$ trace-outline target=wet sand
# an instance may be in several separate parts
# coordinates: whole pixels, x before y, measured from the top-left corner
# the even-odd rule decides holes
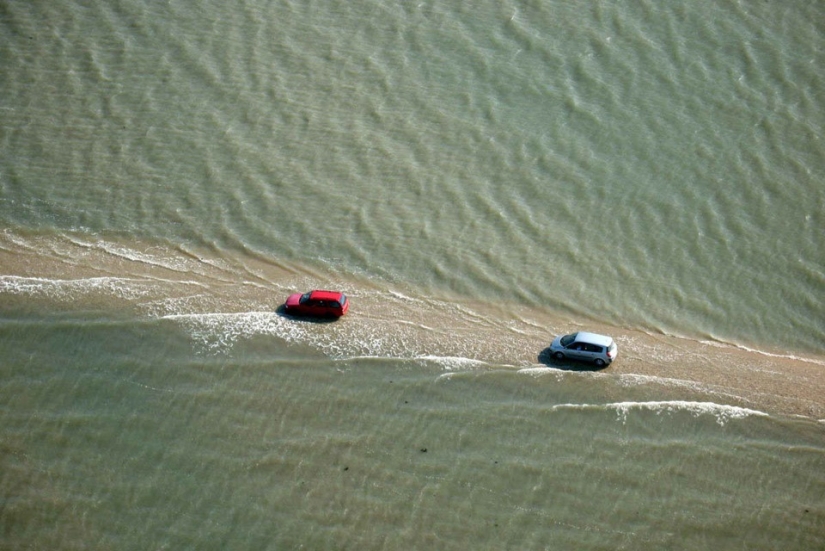
[[[800,415],[817,419],[825,419],[825,366],[822,359],[796,357],[764,353],[723,344],[691,341],[670,337],[645,337],[634,338],[622,347],[623,357],[605,371],[624,376],[650,377],[653,384],[684,386],[695,383],[702,392],[709,394],[714,402],[741,406],[772,413]]]
[[[679,399],[688,393],[692,399],[751,408],[769,413],[825,419],[825,357],[782,351],[759,351],[729,344],[641,332],[566,317],[550,312],[499,304],[420,296],[416,291],[331,275],[251,255],[211,251],[194,251],[148,243],[119,243],[111,239],[22,236],[8,232],[0,235],[0,314],[10,317],[33,309],[38,312],[107,311],[150,317],[226,314],[269,317],[264,329],[246,320],[243,330],[281,337],[287,322],[272,323],[279,305],[290,291],[333,285],[346,289],[354,304],[351,312],[342,323],[304,327],[300,336],[293,338],[339,356],[358,356],[465,359],[495,366],[522,368],[544,364],[547,368],[616,377],[622,385],[655,387],[657,394]],[[554,335],[584,329],[611,334],[619,344],[620,354],[617,362],[599,372],[579,364],[552,361],[542,352]]]

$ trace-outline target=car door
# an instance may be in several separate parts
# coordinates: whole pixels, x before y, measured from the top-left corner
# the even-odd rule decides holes
[[[602,355],[603,349],[601,346],[587,343],[584,347],[584,359],[590,361],[594,361]]]
[[[314,316],[315,315],[318,317],[326,317],[335,316],[336,312],[335,305],[338,304],[334,301],[328,300],[318,300]]]
[[[305,307],[305,313],[310,316],[319,316],[323,313],[321,313],[320,301],[315,299],[311,299],[306,302]]]
[[[584,343],[574,342],[566,348],[565,355],[570,358],[577,359],[583,359],[586,357],[584,355],[585,353],[583,349],[585,345]]]

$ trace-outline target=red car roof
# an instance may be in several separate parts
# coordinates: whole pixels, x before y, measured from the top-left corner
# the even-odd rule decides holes
[[[315,300],[333,300],[337,301],[341,299],[342,293],[337,291],[317,290],[313,290],[310,295],[310,299]]]

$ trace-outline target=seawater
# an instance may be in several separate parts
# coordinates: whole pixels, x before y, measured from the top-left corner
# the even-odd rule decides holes
[[[0,548],[522,549],[754,548],[817,549],[825,542],[825,448],[822,400],[804,395],[823,381],[823,148],[823,9],[816,3],[695,2],[689,5],[539,2],[242,2],[124,2],[7,2],[0,10],[0,523]],[[553,335],[589,327],[617,336],[621,358],[601,373],[552,363],[541,353]],[[352,313],[335,324],[287,319],[276,311],[288,293],[313,287],[342,288],[353,300]]]

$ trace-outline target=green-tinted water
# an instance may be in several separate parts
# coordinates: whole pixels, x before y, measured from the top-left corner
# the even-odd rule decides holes
[[[825,533],[823,446],[823,228],[823,12],[819,4],[701,2],[687,5],[533,2],[442,3],[337,2],[119,2],[6,3],[0,9],[0,457],[0,548],[285,548],[458,549],[819,548]],[[550,362],[541,352],[554,335],[583,328],[609,333],[620,343],[620,361],[601,373]],[[353,300],[352,313],[338,323],[299,322],[275,312],[288,293],[315,287],[343,288]]]

